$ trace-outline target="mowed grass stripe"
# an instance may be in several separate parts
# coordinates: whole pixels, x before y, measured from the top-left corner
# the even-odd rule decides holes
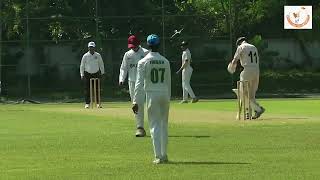
[[[169,156],[171,164],[155,166],[151,163],[153,154],[150,138],[133,138],[134,124],[129,103],[113,103],[101,110],[83,110],[82,104],[18,105],[10,105],[0,106],[1,117],[0,122],[0,172],[0,179],[319,179],[318,168],[320,164],[319,149],[320,130],[318,113],[319,104],[314,100],[310,100],[312,105],[306,100],[296,102],[289,108],[297,108],[308,103],[316,112],[309,109],[304,118],[293,120],[290,112],[299,111],[303,113],[303,109],[289,109],[284,112],[275,111],[275,115],[271,110],[266,112],[266,118],[259,121],[241,122],[234,120],[234,102],[230,101],[223,102],[217,101],[195,104],[182,105],[173,103],[171,109],[178,120],[172,119],[169,129]],[[281,104],[284,105],[292,100],[282,100],[283,104],[276,100],[263,100],[262,103],[270,109]],[[203,115],[204,120],[193,119],[189,116],[198,113]],[[282,114],[282,119],[267,119],[268,116],[277,117]],[[216,114],[225,114],[229,118],[222,119]],[[205,106],[206,110],[201,109],[200,106]],[[223,106],[221,111],[217,108]]]

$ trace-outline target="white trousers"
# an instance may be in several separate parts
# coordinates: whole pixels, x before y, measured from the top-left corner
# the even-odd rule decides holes
[[[148,116],[150,131],[151,136],[153,144],[153,148],[155,156],[155,158],[160,158],[165,157],[167,155],[168,133],[168,121],[169,109],[170,99],[167,92],[159,92],[154,91],[152,92],[147,92],[146,95],[146,100]]]
[[[186,68],[182,70],[182,82],[183,96],[183,100],[187,100],[188,99],[188,95],[190,95],[191,98],[195,98],[195,95],[192,89],[190,84],[190,80],[192,75],[193,70],[190,66],[190,68]]]
[[[253,110],[256,111],[261,111],[261,107],[260,106],[257,102],[255,97],[256,95],[256,91],[258,90],[259,80],[259,71],[254,69],[246,69],[242,71],[240,75],[240,80],[243,81],[248,81],[249,83],[250,104]],[[247,94],[246,91],[245,94]],[[242,90],[242,87],[241,88]]]
[[[144,103],[140,103],[142,104],[138,104],[138,113],[134,115],[135,117],[136,122],[136,126],[137,128],[140,127],[144,128]],[[130,97],[131,99],[131,103],[133,100],[135,86],[135,82],[133,81],[128,81]]]

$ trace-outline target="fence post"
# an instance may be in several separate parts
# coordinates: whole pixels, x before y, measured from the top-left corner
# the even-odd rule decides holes
[[[30,70],[31,72],[30,65],[30,43],[29,26],[29,0],[26,0],[26,48],[28,53],[27,54],[26,60],[27,62],[27,96],[30,97],[31,95],[31,81]]]
[[[0,20],[0,97],[2,94],[3,89],[2,85],[3,87],[2,78],[2,17]],[[0,1],[0,13],[2,10],[2,1]]]
[[[233,57],[233,43],[232,28],[232,16],[231,12],[232,14],[231,4],[231,0],[229,0],[229,30],[230,46],[230,61]],[[232,73],[231,75],[231,85],[235,84],[234,83],[234,77]]]
[[[165,16],[164,11],[165,13],[164,8],[164,0],[162,0],[162,36],[163,40],[162,44],[163,48],[163,55],[166,56],[165,45],[165,22],[164,22],[165,20]]]

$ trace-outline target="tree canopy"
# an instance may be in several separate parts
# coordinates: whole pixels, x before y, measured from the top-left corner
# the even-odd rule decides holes
[[[244,35],[253,36],[257,34],[262,34],[266,36],[292,36],[293,32],[283,31],[283,6],[286,4],[292,5],[294,4],[313,5],[314,17],[315,21],[320,19],[319,2],[308,0],[250,0],[246,1],[238,0],[164,0],[163,5],[161,0],[140,0],[139,2],[123,0],[94,1],[82,0],[2,0],[1,13],[3,36],[3,40],[21,40],[26,37],[27,15],[29,19],[30,39],[60,41],[58,40],[82,39],[94,36],[102,36],[99,38],[112,38],[113,31],[127,31],[128,27],[137,31],[143,27],[145,29],[158,29],[154,24],[162,25],[162,15],[164,15],[165,25],[173,27],[181,23],[181,17],[191,17],[183,19],[183,23],[189,25],[193,28],[190,32],[194,32],[211,37],[229,34],[231,32],[233,36]],[[314,34],[318,28],[316,25],[315,30],[307,33],[303,32],[304,39],[313,39]],[[301,37],[300,32],[293,35]]]

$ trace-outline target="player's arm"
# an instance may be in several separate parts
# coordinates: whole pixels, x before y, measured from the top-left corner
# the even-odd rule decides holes
[[[146,49],[141,47],[144,53],[144,56],[146,56],[149,52],[150,51]]]
[[[133,105],[132,109],[135,114],[139,113],[138,112],[138,104],[139,104],[143,103],[144,99],[141,99],[145,96],[143,96],[144,90],[144,83],[145,69],[143,61],[138,63],[137,71],[137,75],[136,80],[134,93],[133,100]]]
[[[104,75],[105,73],[104,63],[100,54],[98,57],[98,61],[100,72],[101,70],[101,75]]]
[[[188,58],[186,53],[184,52],[182,56],[182,61],[183,59],[182,63],[183,62],[179,70],[176,72],[177,74],[181,72],[179,71],[181,71],[187,66],[187,62],[192,60]]]
[[[257,61],[259,64],[260,60],[259,54],[257,49],[256,47],[256,51]]]
[[[236,70],[237,65],[239,60],[240,60],[241,48],[242,47],[238,47],[235,53],[233,60],[228,64],[227,69],[229,73],[233,74]]]
[[[81,60],[80,69],[80,74],[82,80],[84,76],[85,62],[85,56],[84,54]]]
[[[167,74],[166,72],[167,76],[166,78],[167,78],[168,87],[169,101],[171,98],[171,72],[170,63],[168,63]]]
[[[241,47],[239,46],[236,51],[232,61],[231,62],[233,66],[236,66],[238,62],[240,59],[241,51]]]
[[[124,56],[123,57],[123,58],[120,68],[119,81],[119,85],[123,85],[124,82],[127,76],[128,71],[128,67],[129,63],[127,61],[127,53],[126,52]]]
[[[183,62],[183,63],[179,70],[176,72],[177,74],[181,72],[179,71],[182,71],[187,65],[187,63],[188,59],[184,61]]]

